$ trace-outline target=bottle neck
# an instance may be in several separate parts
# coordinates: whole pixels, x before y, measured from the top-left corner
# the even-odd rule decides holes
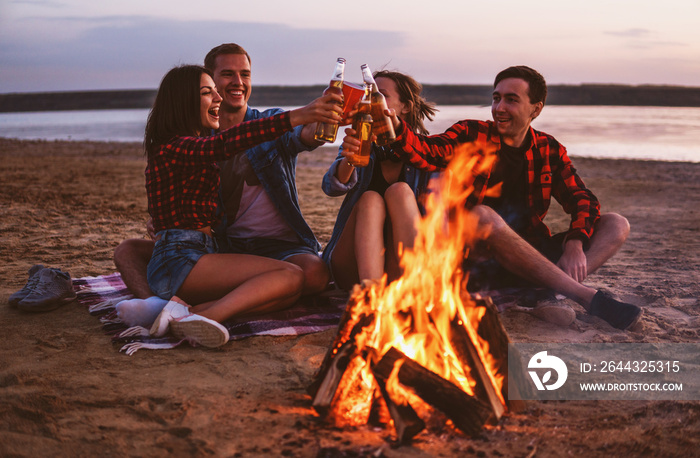
[[[377,87],[376,83],[372,74],[370,70],[367,66],[363,66],[362,69],[363,79],[366,85],[371,85],[371,91],[373,92],[378,90]]]
[[[331,81],[343,81],[344,79],[344,74],[345,62],[339,60],[336,64],[333,74],[331,78]]]

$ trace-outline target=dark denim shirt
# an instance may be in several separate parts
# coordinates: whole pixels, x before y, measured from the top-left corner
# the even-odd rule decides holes
[[[315,149],[304,144],[300,137],[303,126],[297,126],[291,131],[272,141],[266,142],[249,149],[245,152],[254,171],[268,195],[288,224],[295,232],[304,244],[319,252],[321,247],[312,230],[302,216],[299,204],[295,177],[297,156],[300,152]],[[285,110],[274,108],[262,111],[248,107],[244,120],[247,121],[272,116]],[[225,234],[225,230],[220,230],[219,233]],[[225,202],[227,196],[221,196]],[[223,175],[221,180],[227,180]]]

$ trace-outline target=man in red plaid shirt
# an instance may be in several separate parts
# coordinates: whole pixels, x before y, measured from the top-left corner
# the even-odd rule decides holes
[[[601,317],[616,328],[627,329],[636,323],[642,315],[642,308],[615,300],[608,293],[585,286],[581,282],[619,250],[629,233],[629,222],[621,215],[610,213],[601,215],[599,202],[577,174],[564,147],[551,136],[533,129],[530,124],[542,111],[548,91],[543,76],[529,67],[519,66],[506,69],[498,74],[494,83],[492,110],[493,121],[464,120],[455,124],[442,134],[427,136],[412,133],[400,119],[393,117],[398,140],[391,147],[403,161],[423,170],[442,170],[465,143],[496,149],[496,161],[475,178],[474,191],[465,204],[480,217],[480,223],[491,227],[489,235],[477,248],[476,252],[485,252],[493,260],[475,263],[471,258],[466,264],[470,271],[470,287],[493,288],[508,286],[522,286],[524,282],[545,286],[576,301],[592,314]],[[548,210],[552,195],[572,218],[568,231],[553,236],[543,220]],[[563,316],[559,309],[554,320],[570,324],[576,318],[571,308]],[[342,148],[349,153],[357,152],[357,143],[354,138],[346,135]],[[500,188],[500,195],[493,197],[486,190]]]

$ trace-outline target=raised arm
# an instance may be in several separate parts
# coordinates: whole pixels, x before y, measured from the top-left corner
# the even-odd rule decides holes
[[[327,94],[322,96],[303,107],[271,116],[241,123],[210,137],[179,137],[164,147],[167,152],[189,156],[194,160],[199,160],[209,162],[225,160],[256,145],[275,139],[298,125],[320,122],[338,123],[341,118],[337,102],[341,97],[336,94]]]
[[[295,109],[290,111],[290,119],[292,126],[303,125],[319,122],[338,124],[342,121],[342,98],[339,94],[333,93],[326,93],[309,104],[303,107]]]

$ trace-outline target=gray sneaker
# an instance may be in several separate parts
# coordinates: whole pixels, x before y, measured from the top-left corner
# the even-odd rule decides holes
[[[71,278],[69,274],[58,269],[50,268],[45,268],[38,273],[38,282],[29,294],[17,304],[18,308],[24,311],[33,312],[40,312],[49,311],[74,300],[77,296],[73,288]]]
[[[29,278],[26,284],[23,288],[16,292],[11,295],[8,300],[8,304],[12,307],[17,307],[18,303],[30,294],[39,281],[39,275],[40,271],[44,270],[44,266],[39,264],[38,264],[31,267],[28,272],[29,274]]]

